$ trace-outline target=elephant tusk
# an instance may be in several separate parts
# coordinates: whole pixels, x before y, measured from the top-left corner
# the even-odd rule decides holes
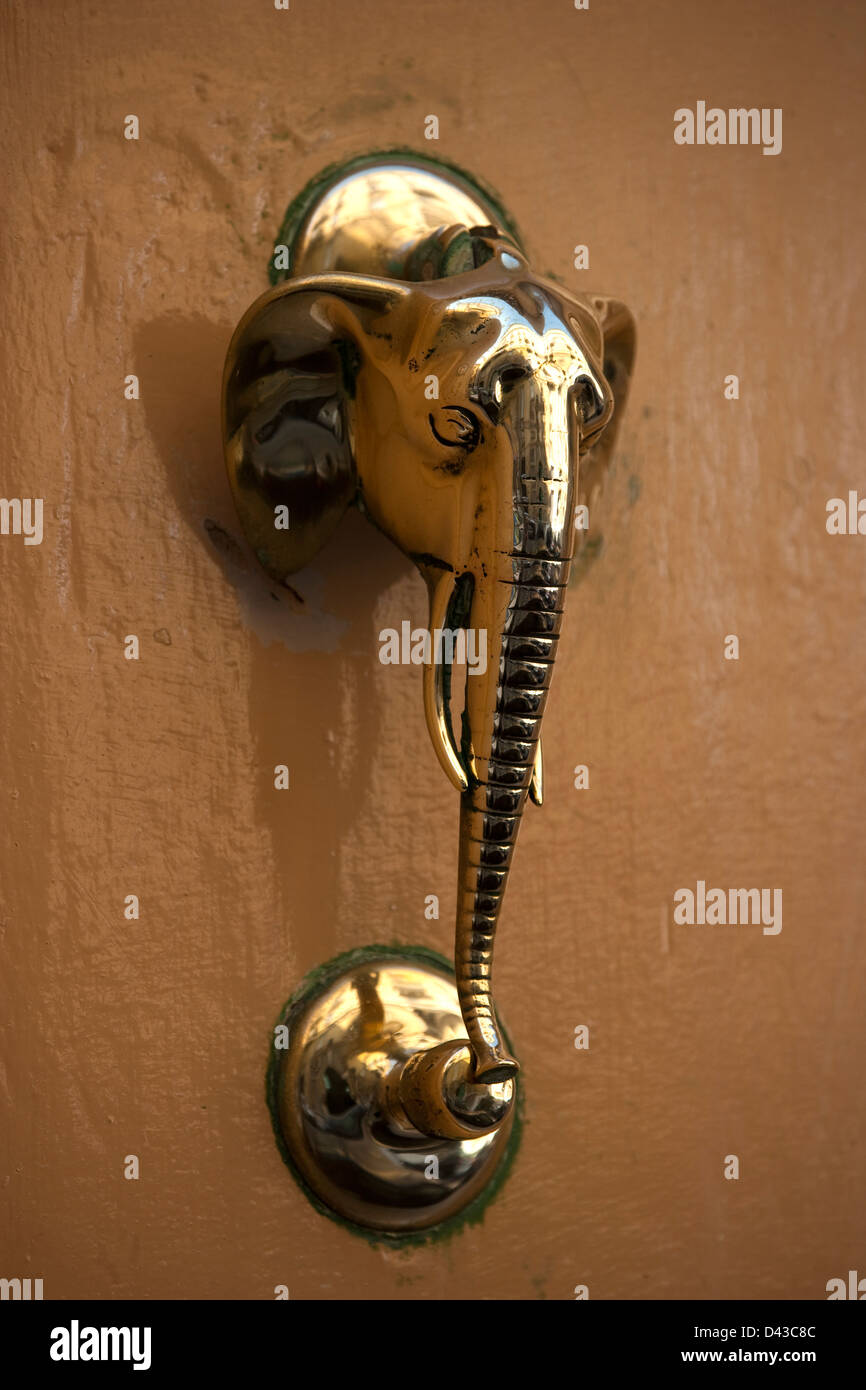
[[[543,802],[543,765],[541,736],[539,736],[535,751],[534,764],[529,791],[530,797],[534,804],[541,806]]]
[[[433,660],[431,654],[431,661],[425,666],[423,679],[425,718],[432,743],[440,764],[451,782],[461,793],[467,790],[469,782],[454,741],[450,718],[445,699],[445,662]],[[431,642],[434,633],[444,627],[454,583],[453,575],[449,572],[441,577],[431,590],[430,619]]]

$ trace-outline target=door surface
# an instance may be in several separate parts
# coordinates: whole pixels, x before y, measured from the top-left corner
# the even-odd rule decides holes
[[[864,790],[866,536],[828,533],[827,502],[866,487],[862,464],[863,10],[856,4],[731,3],[434,3],[318,4],[149,0],[148,5],[9,5],[4,65],[3,497],[44,500],[42,543],[2,534],[2,667],[3,1231],[1,1276],[43,1278],[45,1298],[274,1298],[450,1299],[623,1298],[824,1298],[827,1280],[863,1266]],[[323,166],[360,152],[404,146],[452,160],[497,189],[542,272],[625,299],[638,321],[637,369],[619,444],[574,581],[545,726],[546,804],[527,811],[499,935],[496,992],[522,1067],[524,1128],[513,1171],[479,1223],[448,1239],[400,1250],[366,1242],[316,1212],[278,1156],[264,1099],[264,1073],[279,1007],[308,971],[352,947],[397,940],[450,952],[456,881],[457,803],[428,746],[417,669],[377,661],[381,629],[426,623],[425,589],[410,562],[355,514],[290,592],[276,592],[245,550],[223,470],[218,408],[223,357],[235,322],[259,292],[285,205]],[[782,149],[675,142],[675,112],[698,105],[783,111]],[[676,893],[696,886],[782,890],[773,928],[679,923]]]

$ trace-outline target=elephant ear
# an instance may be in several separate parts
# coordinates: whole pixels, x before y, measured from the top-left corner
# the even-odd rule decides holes
[[[260,297],[240,322],[228,350],[223,379],[223,438],[229,477],[245,535],[269,575],[278,582],[305,566],[326,542],[356,495],[357,481],[352,449],[351,408],[357,378],[366,356],[369,334],[407,291],[397,282],[346,274],[291,281]]]
[[[594,295],[590,302],[601,327],[603,373],[614,397],[614,409],[610,420],[585,455],[581,457],[578,492],[578,502],[588,506],[591,520],[593,509],[601,494],[604,478],[612,457],[626,402],[635,354],[635,323],[630,311],[619,301]]]

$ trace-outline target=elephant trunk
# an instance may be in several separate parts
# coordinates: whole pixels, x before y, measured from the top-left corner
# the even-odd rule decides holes
[[[571,558],[578,447],[565,424],[566,401],[521,392],[512,411],[513,460],[509,503],[510,547],[497,550],[494,571],[477,580],[472,622],[486,613],[499,648],[490,652],[489,681],[467,680],[466,721],[471,742],[470,785],[461,797],[459,867],[455,960],[457,984],[465,1026],[475,1057],[475,1080],[492,1083],[512,1077],[519,1068],[504,1044],[492,1003],[492,969],[494,938],[517,836],[536,761],[542,717],[552,673]]]

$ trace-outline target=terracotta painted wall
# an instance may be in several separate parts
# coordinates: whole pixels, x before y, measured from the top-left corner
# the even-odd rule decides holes
[[[862,460],[863,6],[852,4],[594,0],[586,13],[568,5],[297,1],[283,14],[265,0],[30,5],[8,4],[3,64],[2,495],[45,499],[43,544],[2,535],[2,1202],[1,1276],[43,1277],[46,1297],[270,1298],[279,1282],[296,1298],[567,1298],[584,1282],[593,1298],[824,1298],[827,1279],[864,1264],[864,784],[866,537],[827,535],[826,500],[866,486]],[[497,976],[500,1005],[524,1067],[527,1126],[514,1172],[481,1225],[444,1244],[403,1253],[371,1248],[314,1212],[278,1158],[262,1097],[272,1021],[302,974],[338,952],[384,937],[449,949],[456,876],[456,801],[428,746],[417,670],[377,663],[379,629],[426,616],[421,580],[405,560],[357,516],[298,583],[300,601],[276,595],[245,556],[223,473],[218,414],[221,361],[235,321],[263,287],[271,241],[288,199],[327,162],[374,147],[417,145],[428,113],[441,119],[437,151],[494,184],[517,219],[539,268],[626,299],[639,321],[639,364],[617,461],[593,521],[603,539],[572,597],[545,727],[546,807],[527,811],[502,925]],[[695,103],[783,108],[783,152],[675,145],[672,113]],[[697,883],[783,889],[783,930],[676,926],[672,895]],[[291,765],[291,792],[272,789],[277,762]],[[442,921],[425,921],[424,896],[441,894]],[[574,244],[590,246],[590,271],[572,269]],[[140,376],[141,400],[123,400],[126,374]],[[590,790],[572,788],[577,763],[590,766]],[[125,1155],[140,1156],[140,1180],[123,1179]],[[739,635],[739,661],[723,659],[725,635]],[[140,920],[124,920],[124,898],[140,895]],[[726,374],[740,376],[740,400],[723,398]],[[140,661],[123,659],[126,635],[140,637]],[[141,121],[139,142],[121,136],[128,113]],[[739,1155],[740,1180],[724,1180],[726,1154]],[[572,1046],[579,1023],[590,1025],[590,1051]]]

